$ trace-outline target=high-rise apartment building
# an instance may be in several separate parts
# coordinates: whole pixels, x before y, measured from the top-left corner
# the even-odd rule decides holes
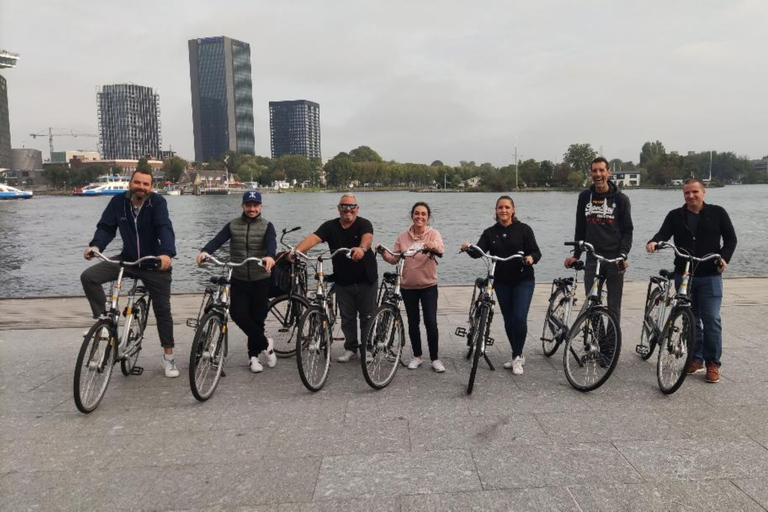
[[[129,83],[125,84],[105,85],[97,92],[99,136],[100,151],[103,159],[107,160],[118,159],[138,159],[143,157],[158,158],[161,151],[161,137],[159,95],[155,94],[152,88]]]
[[[7,83],[6,79],[0,74],[0,169],[9,168],[11,164],[11,140]],[[0,69],[13,68],[18,60],[19,55],[0,49]]]
[[[308,158],[314,158],[321,159],[321,148],[319,104],[305,100],[296,100],[292,101],[269,102],[270,116],[271,148],[271,155],[273,159],[285,155],[302,155]]]
[[[250,51],[249,44],[226,37],[211,37],[188,40],[195,155],[196,161],[205,161],[219,157],[227,151],[249,154],[254,154],[255,146]]]

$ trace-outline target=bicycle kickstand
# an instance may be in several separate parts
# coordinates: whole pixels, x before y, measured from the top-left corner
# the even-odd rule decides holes
[[[483,356],[485,360],[491,371],[495,371],[495,368],[488,357],[484,352]]]

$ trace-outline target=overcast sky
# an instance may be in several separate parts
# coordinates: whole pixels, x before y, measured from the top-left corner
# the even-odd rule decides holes
[[[0,47],[22,55],[17,68],[1,71],[8,81],[13,147],[38,147],[48,159],[47,140],[28,136],[52,128],[65,132],[97,133],[96,88],[100,85],[129,82],[152,87],[160,94],[163,145],[188,159],[194,158],[187,39],[225,35],[251,44],[256,154],[270,154],[268,101],[306,98],[321,105],[322,148],[324,160],[360,145],[370,145],[386,159],[428,163],[438,158],[449,165],[464,160],[505,165],[513,161],[516,140],[521,158],[560,160],[569,143],[590,143],[608,157],[636,161],[644,141],[661,139],[668,151],[731,151],[757,159],[768,153],[768,1],[674,0],[654,1],[572,0],[375,1],[357,0],[133,1],[129,2],[0,0]],[[96,149],[96,139],[55,138],[54,149]]]

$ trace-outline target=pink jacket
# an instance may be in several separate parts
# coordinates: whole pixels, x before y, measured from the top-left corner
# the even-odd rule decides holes
[[[404,263],[401,285],[402,289],[423,289],[437,284],[437,263],[426,254],[417,254],[412,257],[407,258]],[[434,243],[438,252],[444,252],[444,247],[441,235],[437,230],[427,226],[425,232],[419,236],[414,235],[410,228],[400,234],[394,244],[393,251],[397,253],[405,251],[414,246],[419,246],[428,241]]]

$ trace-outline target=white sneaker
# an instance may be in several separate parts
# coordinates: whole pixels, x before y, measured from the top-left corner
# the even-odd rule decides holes
[[[420,367],[421,366],[423,361],[421,357],[415,357],[413,358],[412,358],[408,365],[408,369],[414,370]]]
[[[175,378],[179,376],[179,371],[176,366],[174,358],[168,359],[163,354],[162,361],[164,366],[165,376],[169,378]]]
[[[524,373],[523,364],[523,360],[521,356],[520,356],[513,358],[512,365],[512,370],[513,374],[517,375],[521,375]]]
[[[512,369],[514,366],[514,360],[512,359],[504,363],[503,367],[506,369]],[[521,365],[525,365],[525,357],[526,356],[522,355],[516,359],[520,359],[520,363]]]
[[[272,338],[268,338],[268,348],[264,351],[266,360],[267,367],[273,368],[277,365],[277,357],[273,349],[274,343]]]
[[[345,363],[356,357],[356,353],[355,351],[345,350],[345,352],[339,357],[338,357],[337,361],[341,363]]]
[[[440,373],[445,372],[445,368],[442,362],[438,359],[433,361],[432,360],[431,366],[432,364],[432,368],[435,372]]]
[[[258,358],[254,356],[250,358],[250,368],[251,372],[255,373],[259,373],[263,371],[263,367]]]

